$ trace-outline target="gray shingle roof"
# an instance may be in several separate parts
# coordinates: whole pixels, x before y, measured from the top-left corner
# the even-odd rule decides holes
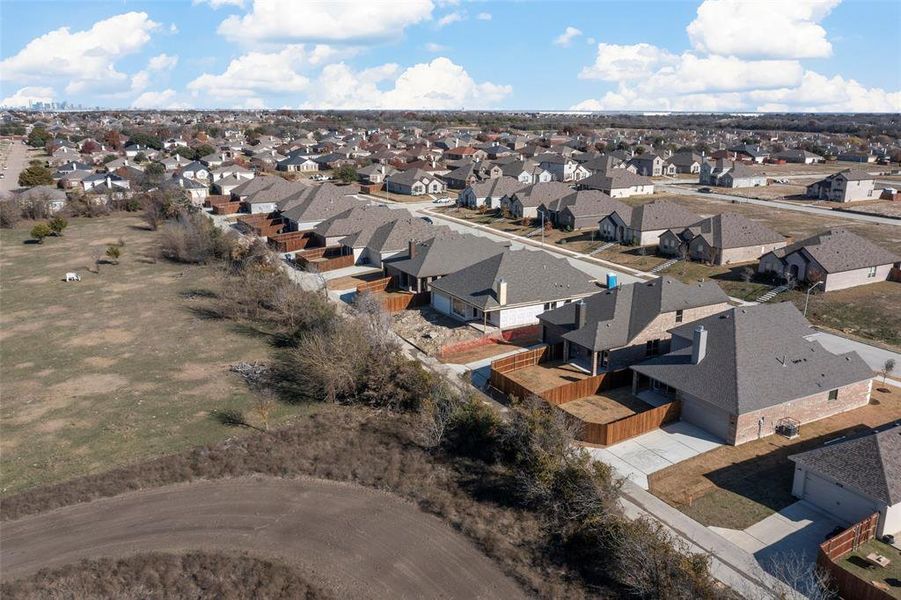
[[[503,176],[486,180],[486,181],[473,184],[470,187],[477,198],[500,198],[506,195],[510,195],[524,188],[526,186],[514,178],[507,176]]]
[[[639,231],[652,231],[688,227],[702,220],[700,216],[692,212],[675,202],[662,200],[648,203],[626,210],[618,210],[617,213],[630,228]]]
[[[625,346],[659,315],[680,310],[727,303],[728,296],[712,281],[688,285],[667,276],[647,282],[640,282],[601,292],[584,299],[586,314],[586,326],[577,329],[575,319],[575,304],[569,304],[546,312],[539,316],[540,321],[572,329],[562,337],[581,346],[595,351],[606,350]]]
[[[901,425],[897,425],[877,433],[869,433],[862,436],[804,452],[788,458],[808,470],[828,476],[844,486],[855,490],[874,500],[883,502],[890,506],[901,503]]]
[[[579,186],[586,189],[597,189],[603,191],[617,189],[632,188],[630,187],[653,185],[653,181],[648,177],[642,176],[621,168],[613,168],[605,173],[596,173],[578,182]]]
[[[429,277],[444,276],[458,271],[492,256],[502,253],[509,247],[509,243],[499,243],[483,237],[469,234],[452,234],[454,235],[437,236],[416,245],[413,258],[407,258],[392,262],[392,266],[414,277]]]
[[[500,308],[493,290],[494,283],[500,279],[507,281],[507,306],[553,301],[587,295],[597,290],[596,284],[592,283],[588,275],[572,266],[565,259],[555,257],[547,252],[523,250],[509,250],[481,261],[435,281],[431,285],[432,289],[449,294],[483,310],[494,310]]]
[[[691,229],[696,235],[700,235],[711,247],[726,249],[769,244],[786,241],[782,235],[757,222],[736,213],[724,213],[710,217],[692,225]]]
[[[721,408],[733,415],[739,415],[870,379],[874,375],[866,363],[855,352],[839,355],[831,354],[817,342],[803,339],[811,333],[809,324],[791,302],[737,308],[673,329],[673,335],[690,340],[696,326],[703,325],[708,332],[706,357],[697,364],[691,364],[691,347],[684,348],[631,367],[636,371]]]
[[[517,200],[525,207],[537,207],[572,193],[572,188],[566,183],[552,181],[550,182],[537,183],[528,186],[516,192],[512,198]]]
[[[837,228],[818,234],[775,251],[775,255],[782,258],[795,252],[803,251],[807,253],[829,273],[833,273],[875,266],[890,264],[901,261],[901,257],[845,229]]]

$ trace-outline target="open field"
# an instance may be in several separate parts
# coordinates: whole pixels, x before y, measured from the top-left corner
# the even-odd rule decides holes
[[[145,490],[80,504],[4,524],[2,557],[5,578],[26,576],[42,568],[54,568],[83,559],[110,558],[141,551],[176,551],[186,547],[228,552],[249,551],[262,558],[287,563],[312,583],[329,591],[335,597],[396,598],[400,597],[491,598],[523,598],[523,591],[467,539],[436,518],[397,497],[362,487],[313,479],[294,480],[256,477],[190,483]]]
[[[866,581],[877,581],[887,586],[891,597],[901,599],[901,552],[895,548],[878,540],[874,539],[863,544],[856,550],[850,553],[838,561],[838,565],[849,572]],[[887,567],[877,567],[868,562],[865,557],[871,553],[881,554],[891,561]]]
[[[649,478],[650,492],[702,524],[742,530],[791,504],[796,500],[791,494],[794,467],[788,456],[820,446],[827,441],[858,433],[901,419],[901,389],[874,384],[871,403],[863,407],[801,426],[799,438],[791,440],[775,435],[736,446],[723,446],[657,472]]]
[[[251,329],[207,318],[198,308],[210,290],[215,290],[219,280],[213,268],[176,265],[154,259],[156,234],[146,230],[135,216],[113,216],[99,219],[73,219],[61,238],[49,238],[42,244],[23,244],[28,229],[0,231],[2,326],[0,351],[3,373],[0,389],[4,400],[0,413],[2,426],[0,492],[5,494],[218,440],[236,433],[210,416],[215,411],[252,408],[252,396],[241,379],[228,371],[231,363],[264,359],[269,351],[265,338]],[[88,271],[96,256],[121,238],[125,243],[119,265],[101,264],[99,275]],[[273,422],[281,422],[302,409],[279,405],[273,414]],[[66,283],[61,280],[67,271],[78,271],[83,281]]]

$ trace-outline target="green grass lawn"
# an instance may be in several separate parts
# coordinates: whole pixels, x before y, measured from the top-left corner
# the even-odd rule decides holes
[[[210,301],[202,296],[216,288],[220,281],[214,267],[177,265],[154,259],[157,234],[146,230],[135,216],[114,216],[95,219],[72,219],[63,237],[46,239],[43,244],[25,244],[30,228],[0,231],[0,362],[2,366],[0,420],[0,494],[6,495],[33,486],[104,470],[114,465],[137,461],[242,433],[211,418],[211,412],[233,409],[249,411],[255,399],[238,376],[229,372],[230,363],[266,359],[269,349],[267,336],[228,321],[211,320],[195,310]],[[125,243],[119,265],[100,265],[99,275],[88,271],[97,255],[121,238]],[[283,422],[303,409],[277,405],[272,422]],[[62,282],[67,271],[78,271],[82,282]]]
[[[855,551],[847,555],[838,561],[839,566],[866,581],[879,581],[889,586],[889,593],[892,597],[901,599],[901,551],[880,541],[873,539],[862,545]],[[890,559],[891,563],[885,568],[872,566],[864,558],[871,553],[880,554]]]

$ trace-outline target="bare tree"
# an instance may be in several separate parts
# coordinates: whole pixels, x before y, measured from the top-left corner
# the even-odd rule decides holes
[[[743,590],[743,595],[750,600],[767,600],[774,598],[781,600],[837,600],[838,594],[831,588],[828,574],[817,566],[814,562],[804,555],[793,552],[787,553],[778,553],[772,556],[764,567],[766,571],[785,584],[780,590],[772,590],[772,595],[766,595]]]
[[[884,363],[880,371],[883,379],[883,384],[885,385],[887,377],[894,372],[896,365],[895,359],[889,358]]]

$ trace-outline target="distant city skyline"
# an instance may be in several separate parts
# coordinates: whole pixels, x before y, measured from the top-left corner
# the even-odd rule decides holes
[[[901,19],[901,3],[860,0],[791,1],[705,0],[701,2],[479,2],[440,0],[293,2],[285,0],[204,0],[161,2],[33,2],[5,0],[0,5],[0,106],[71,105],[114,108],[422,109],[731,112],[901,112],[901,43],[895,30]]]

